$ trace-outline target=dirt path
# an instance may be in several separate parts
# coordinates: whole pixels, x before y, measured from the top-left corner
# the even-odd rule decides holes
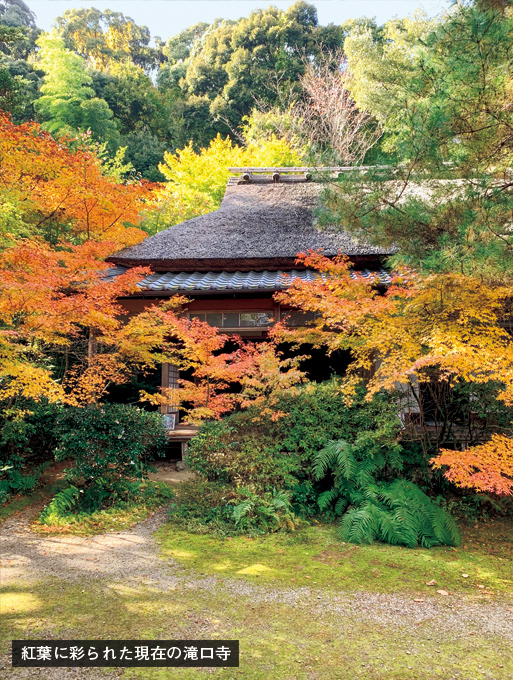
[[[45,576],[53,576],[75,581],[85,577],[109,577],[120,579],[154,578],[158,572],[160,579],[165,578],[152,534],[167,519],[167,509],[163,508],[151,515],[149,519],[123,532],[110,532],[92,537],[62,536],[55,535],[49,536],[35,534],[30,531],[31,522],[42,508],[43,500],[38,504],[28,507],[0,524],[0,583],[7,585],[18,579],[31,580]],[[187,471],[177,472],[175,466],[159,461],[156,466],[158,472],[150,476],[153,480],[171,483],[179,483],[195,476]],[[48,486],[62,478],[62,466],[54,465],[44,476]],[[171,584],[172,578],[167,577],[166,582]]]

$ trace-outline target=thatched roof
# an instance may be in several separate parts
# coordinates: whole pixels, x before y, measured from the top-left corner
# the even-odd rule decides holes
[[[108,260],[123,266],[150,265],[154,271],[244,271],[264,269],[292,269],[297,253],[322,249],[328,257],[343,252],[356,262],[371,263],[390,252],[356,240],[346,232],[337,230],[319,231],[316,227],[316,208],[323,188],[322,183],[310,182],[303,179],[283,177],[277,184],[269,176],[246,182],[234,178],[230,180],[221,206],[218,210],[171,227],[138,244],[117,253]]]

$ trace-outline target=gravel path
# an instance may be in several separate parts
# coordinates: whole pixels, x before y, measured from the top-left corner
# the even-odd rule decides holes
[[[171,575],[167,576],[163,568],[164,564],[158,557],[157,546],[151,535],[167,519],[167,508],[161,509],[144,522],[125,532],[111,533],[90,537],[62,536],[43,536],[30,532],[29,525],[39,508],[28,508],[0,524],[0,584],[4,587],[23,581],[58,578],[76,582],[86,582],[93,587],[91,580],[107,578],[113,582],[141,581],[153,583],[157,580],[162,587],[172,586],[177,580]],[[116,680],[122,677],[122,669],[35,668],[11,669],[10,653],[0,655],[0,678],[3,671],[10,671],[7,677],[11,680]]]
[[[348,592],[337,595],[313,588],[280,588],[256,585],[241,580],[209,576],[203,578],[185,574],[183,568],[159,558],[158,547],[152,535],[167,517],[167,508],[163,508],[135,527],[124,532],[109,533],[93,537],[56,536],[46,537],[30,533],[29,524],[34,511],[29,509],[9,519],[0,526],[0,570],[2,586],[22,580],[28,581],[52,578],[59,578],[75,582],[90,582],[100,578],[115,582],[135,582],[164,590],[175,587],[208,592],[225,590],[226,595],[238,599],[244,598],[253,604],[260,602],[281,604],[296,608],[307,608],[313,617],[321,617],[329,613],[345,618],[350,617],[396,628],[406,626],[412,629],[421,624],[431,624],[437,635],[447,635],[453,639],[464,637],[476,632],[480,635],[491,635],[513,642],[513,606],[506,601],[474,604],[461,597],[432,598],[425,597],[423,602],[416,602],[407,595],[379,594],[364,592]],[[53,669],[53,675],[46,675],[50,668],[36,673],[33,668],[30,676],[19,670],[8,675],[11,679],[40,678],[118,678],[120,673],[103,674],[66,671],[59,675],[61,669]]]
[[[147,520],[124,532],[114,532],[90,537],[68,536],[47,536],[35,534],[30,531],[29,526],[33,513],[25,511],[5,521],[0,527],[0,566],[3,586],[21,579],[28,580],[49,576],[75,581],[85,578],[112,578],[118,580],[135,579],[158,572],[163,577],[161,560],[158,558],[157,547],[152,537],[153,532],[164,522],[167,516],[167,509],[163,508],[156,512]]]

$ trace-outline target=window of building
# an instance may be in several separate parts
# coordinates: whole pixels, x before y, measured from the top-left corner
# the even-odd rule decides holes
[[[273,313],[269,312],[208,312],[190,313],[190,319],[196,318],[201,321],[206,321],[209,325],[221,328],[263,328],[267,327],[272,323]]]
[[[169,389],[170,400],[167,405],[166,412],[170,414],[173,413],[178,413],[179,407],[177,398],[173,398],[179,388],[179,370],[176,365],[169,363],[165,363],[162,367],[162,386]]]
[[[304,312],[297,310],[282,310],[282,318],[284,318],[287,326],[296,327],[300,327],[310,325],[315,321],[316,315],[314,312]]]

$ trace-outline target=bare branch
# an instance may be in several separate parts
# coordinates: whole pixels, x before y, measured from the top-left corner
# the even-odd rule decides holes
[[[305,72],[301,79],[301,83],[304,96],[293,105],[291,113],[302,133],[307,139],[312,150],[320,152],[331,149],[337,161],[344,165],[357,165],[362,163],[368,150],[378,141],[382,133],[375,121],[365,112],[359,111],[347,88],[347,84],[350,77],[343,55],[341,51],[326,55],[321,63],[306,62]]]

